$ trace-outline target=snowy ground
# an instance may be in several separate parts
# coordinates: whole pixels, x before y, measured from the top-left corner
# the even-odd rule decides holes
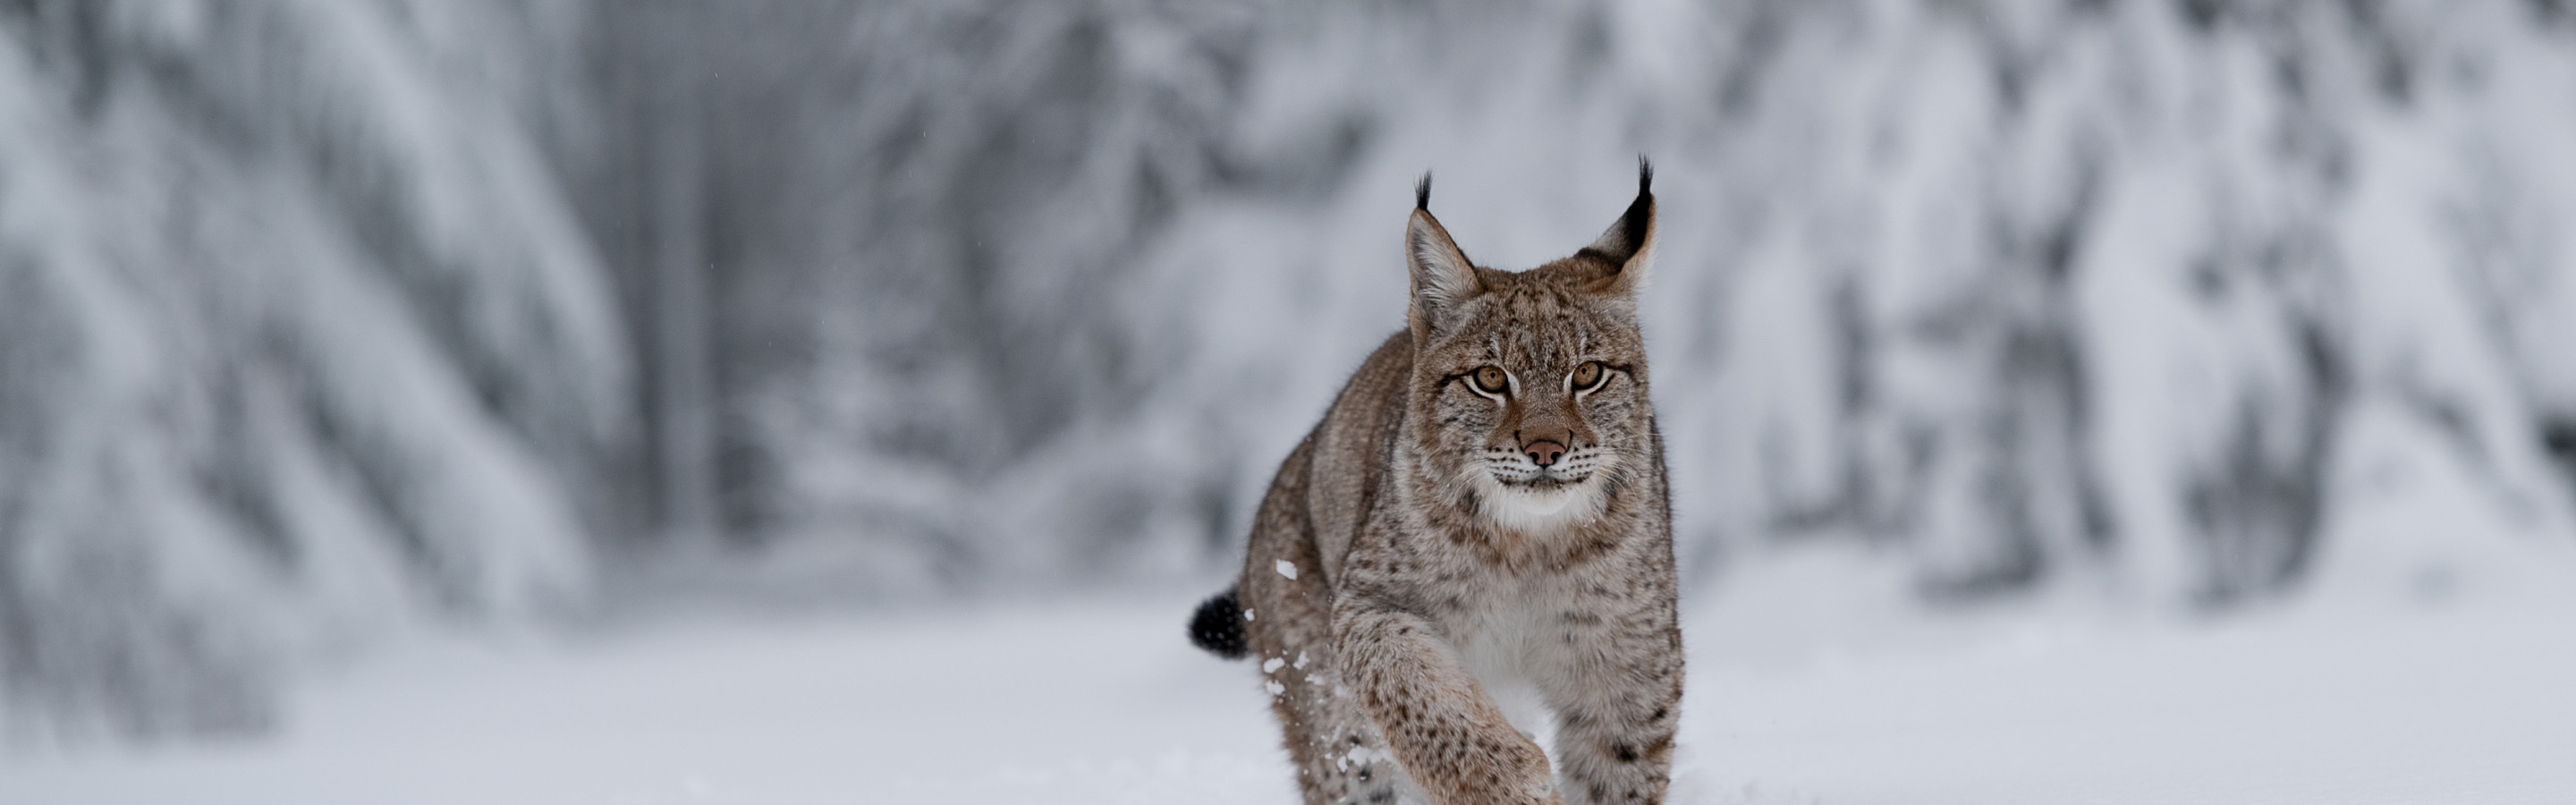
[[[19,753],[0,764],[0,803],[874,803],[1290,803],[1293,798],[1251,667],[1202,656],[1181,639],[1186,596],[1047,605],[999,605],[974,612],[658,626],[568,647],[422,644],[301,687],[286,734],[271,742],[230,747]],[[1687,607],[1692,666],[1674,800],[1681,803],[2540,802],[2576,793],[2576,621],[2559,595],[2455,595],[2425,603],[2298,605],[2206,623],[2069,614],[2078,605],[1946,614],[1892,614],[1861,596],[1800,594],[1801,580],[1852,579],[1849,559],[1821,551]]]

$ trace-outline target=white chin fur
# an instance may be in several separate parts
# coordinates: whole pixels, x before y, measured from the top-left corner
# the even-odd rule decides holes
[[[1521,486],[1508,486],[1480,472],[1477,482],[1482,503],[1482,515],[1508,530],[1534,535],[1544,535],[1594,519],[1601,511],[1600,475],[1596,473],[1580,482],[1542,490]]]

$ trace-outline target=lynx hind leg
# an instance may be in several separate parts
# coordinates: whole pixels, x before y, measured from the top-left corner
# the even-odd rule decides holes
[[[1377,805],[1424,800],[1396,764],[1374,724],[1334,674],[1334,650],[1331,642],[1329,593],[1318,572],[1308,571],[1293,581],[1273,571],[1250,575],[1244,599],[1252,618],[1247,624],[1252,659],[1258,662],[1276,721],[1282,726],[1284,746],[1289,752],[1307,805]],[[1306,556],[1288,560],[1298,567],[1319,570]]]

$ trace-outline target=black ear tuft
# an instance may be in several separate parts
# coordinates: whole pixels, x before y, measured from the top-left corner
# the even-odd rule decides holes
[[[1592,243],[1577,252],[1578,256],[1585,256],[1604,264],[1607,274],[1601,290],[1632,297],[1642,282],[1655,235],[1656,203],[1652,191],[1652,165],[1641,153],[1639,158],[1637,195],[1620,217]]]
[[[1248,641],[1244,626],[1244,614],[1235,588],[1230,588],[1200,604],[1194,613],[1189,628],[1191,643],[1221,658],[1231,660],[1243,658],[1247,653]]]
[[[1426,171],[1419,180],[1416,187],[1417,209],[1427,211],[1428,198],[1431,190],[1432,177],[1430,172]]]
[[[1639,161],[1639,190],[1637,196],[1619,218],[1599,239],[1579,252],[1609,263],[1614,271],[1620,269],[1646,247],[1653,221],[1654,199],[1651,192],[1652,166],[1642,154]]]
[[[1628,237],[1621,260],[1643,247],[1652,210],[1652,196],[1651,192],[1652,170],[1650,163],[1642,153],[1639,158],[1639,189],[1636,199],[1622,215],[1621,228]]]

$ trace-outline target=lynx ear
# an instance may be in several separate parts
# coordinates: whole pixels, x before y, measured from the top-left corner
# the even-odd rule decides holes
[[[1593,243],[1578,252],[1606,263],[1613,269],[1601,288],[1606,292],[1634,297],[1649,273],[1656,232],[1656,205],[1651,190],[1651,165],[1641,156],[1639,163],[1639,189],[1636,198],[1619,219]]]
[[[1431,177],[1426,173],[1417,186],[1417,207],[1411,215],[1406,238],[1406,255],[1410,277],[1411,297],[1409,320],[1418,336],[1446,324],[1445,320],[1458,305],[1482,292],[1483,288],[1472,265],[1440,223],[1426,210]]]

